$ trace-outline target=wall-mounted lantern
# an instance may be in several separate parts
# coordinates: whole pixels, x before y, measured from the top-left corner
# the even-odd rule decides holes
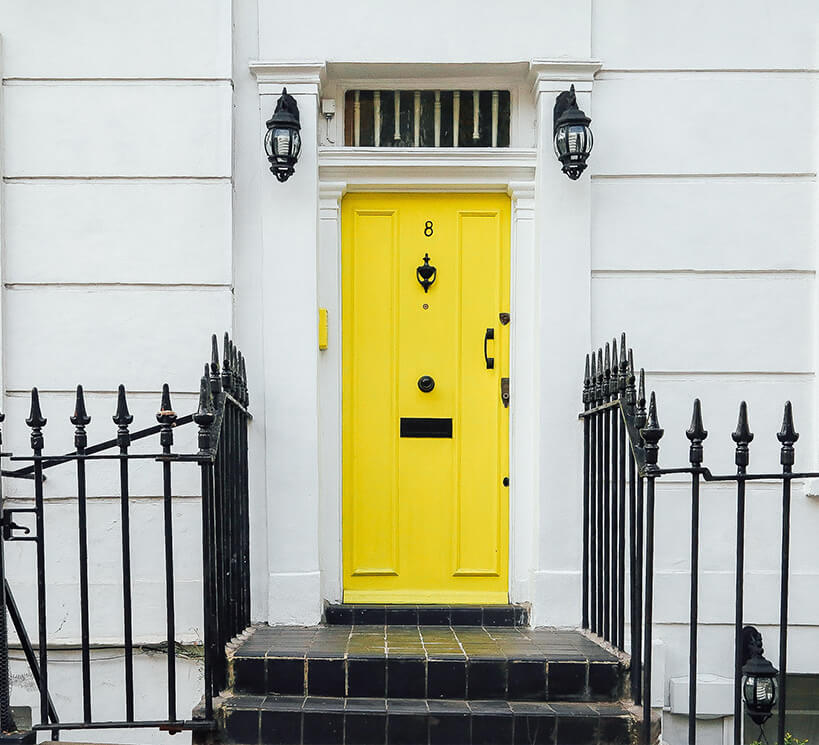
[[[577,105],[575,89],[573,84],[569,91],[562,92],[558,95],[554,108],[554,145],[555,153],[563,165],[562,170],[571,180],[577,180],[586,167],[586,162],[593,146],[593,137],[589,125],[591,121]]]
[[[294,172],[294,167],[298,159],[301,147],[299,110],[295,99],[284,88],[277,102],[274,114],[266,123],[267,131],[265,138],[265,149],[270,164],[270,170],[276,177],[279,182],[285,182]]]
[[[743,630],[743,662],[742,671],[743,677],[742,686],[743,696],[748,714],[753,721],[761,727],[770,718],[773,707],[777,699],[777,678],[778,672],[771,662],[763,656],[763,645],[761,633],[754,626],[746,626]]]

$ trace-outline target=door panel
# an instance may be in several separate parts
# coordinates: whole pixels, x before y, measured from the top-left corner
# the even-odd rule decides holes
[[[345,197],[342,208],[343,358],[343,538],[345,601],[350,602],[507,602],[508,576],[508,490],[502,483],[508,468],[508,410],[501,404],[500,379],[508,374],[508,327],[500,326],[498,314],[509,310],[509,200],[505,195],[359,194]],[[425,293],[416,273],[426,253],[436,270],[435,281]],[[420,390],[418,380],[430,375],[436,384],[430,392]],[[486,342],[486,354],[495,360],[488,370],[484,348],[487,328],[494,337]]]

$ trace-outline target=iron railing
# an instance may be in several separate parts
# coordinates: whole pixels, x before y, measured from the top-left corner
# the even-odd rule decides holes
[[[37,730],[50,730],[55,740],[60,730],[155,727],[172,732],[214,727],[212,700],[226,684],[225,644],[250,624],[249,537],[247,461],[248,396],[245,360],[226,333],[221,364],[216,335],[212,337],[211,359],[200,381],[198,411],[181,417],[173,411],[168,384],[163,385],[158,424],[132,433],[125,388],[120,384],[113,421],[117,428],[115,438],[89,446],[86,428],[89,422],[82,385],[77,387],[75,407],[70,420],[75,427],[73,451],[62,455],[44,455],[46,419],[42,412],[37,388],[32,389],[30,414],[25,423],[30,427],[31,456],[0,455],[11,461],[28,461],[30,465],[1,471],[4,477],[34,479],[34,507],[6,508],[1,496],[3,539],[0,543],[0,722],[4,736],[18,731],[10,706],[8,641],[5,624],[7,610],[40,693],[40,720],[29,733],[32,743]],[[119,484],[122,603],[124,719],[97,719],[92,711],[91,649],[93,621],[89,601],[88,519],[88,467],[95,461],[113,460],[119,463]],[[161,469],[163,517],[163,578],[165,593],[165,627],[167,647],[167,711],[148,720],[135,717],[134,653],[131,502],[129,468],[136,461],[156,461]],[[197,465],[200,471],[203,637],[204,686],[201,717],[179,718],[177,708],[177,639],[174,579],[174,473]],[[49,547],[76,539],[78,547],[81,680],[82,717],[79,721],[61,722],[53,704],[49,679],[49,636],[46,623],[48,602],[46,560]],[[29,581],[37,580],[37,645],[32,645],[5,574],[4,542],[31,541],[35,548],[35,568]],[[78,525],[77,536],[51,527],[46,535],[45,470],[74,463]],[[198,426],[198,452],[174,452],[174,431],[193,422]],[[158,435],[159,452],[131,452],[133,442]],[[14,517],[27,512],[34,530],[15,524]]]
[[[778,726],[777,743],[785,743],[791,484],[794,479],[816,478],[819,473],[793,473],[795,443],[799,436],[794,427],[791,403],[785,402],[782,428],[776,435],[780,445],[781,472],[748,474],[749,445],[754,438],[748,423],[748,408],[744,401],[740,403],[737,427],[731,436],[735,445],[736,473],[715,476],[703,463],[705,437],[700,400],[694,399],[691,425],[685,434],[690,443],[688,465],[676,468],[658,467],[659,443],[664,434],[658,420],[656,397],[652,391],[647,411],[643,368],[636,379],[632,352],[622,334],[618,353],[617,339],[586,356],[581,415],[584,443],[582,597],[582,625],[625,652],[625,622],[630,621],[631,692],[635,705],[643,705],[642,743],[651,742],[651,688],[653,631],[655,490],[658,478],[673,474],[690,476],[691,502],[689,622],[689,672],[688,744],[696,743],[698,644],[700,516],[700,483],[731,483],[736,485],[736,544],[734,623],[734,743],[742,744],[743,706],[742,692],[746,486],[762,480],[781,482],[781,549],[779,615]],[[624,570],[628,559],[628,579]]]

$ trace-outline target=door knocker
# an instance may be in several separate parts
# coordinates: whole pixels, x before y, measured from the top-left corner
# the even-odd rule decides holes
[[[424,292],[427,293],[430,286],[435,282],[437,275],[437,270],[435,266],[429,264],[430,258],[427,252],[423,258],[424,264],[417,267],[416,272],[417,278],[419,282],[424,289]]]

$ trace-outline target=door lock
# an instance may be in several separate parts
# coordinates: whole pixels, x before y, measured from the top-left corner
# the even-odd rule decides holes
[[[434,389],[435,385],[435,381],[431,376],[427,375],[423,375],[418,379],[417,384],[419,389],[424,393],[429,393]]]
[[[501,386],[501,400],[504,407],[507,408],[509,407],[510,399],[510,377],[502,377],[500,382]]]

